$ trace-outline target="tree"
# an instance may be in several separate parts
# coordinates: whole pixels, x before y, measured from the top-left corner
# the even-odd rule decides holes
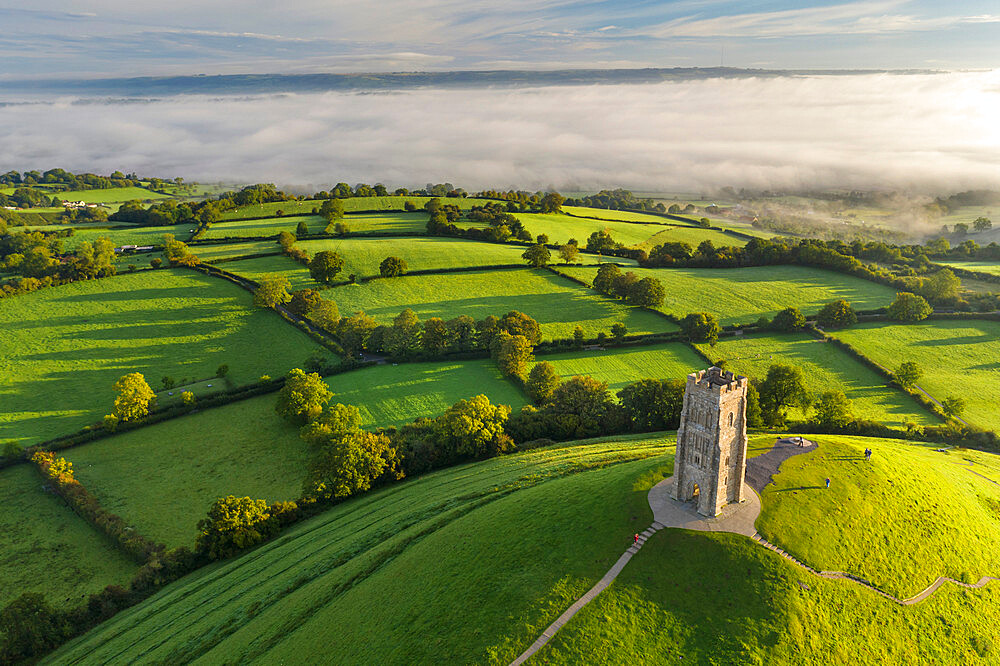
[[[181,393],[182,404],[190,406],[196,402],[196,398],[193,392],[189,391],[185,391]]]
[[[840,328],[850,326],[857,323],[857,316],[852,306],[845,300],[842,299],[825,304],[817,316],[817,323],[824,328]]]
[[[557,213],[561,211],[561,207],[565,201],[565,198],[556,192],[551,192],[544,195],[539,202],[543,213]]]
[[[278,393],[275,410],[281,417],[290,422],[301,425],[306,423],[319,415],[332,397],[332,393],[317,373],[306,373],[301,369],[296,368],[289,371],[284,385]]]
[[[121,377],[112,387],[119,393],[115,399],[113,414],[122,421],[136,420],[145,416],[149,413],[149,406],[155,399],[155,394],[141,373],[129,373]]]
[[[504,427],[510,415],[510,407],[503,405],[493,405],[486,395],[478,395],[466,400],[460,400],[434,421],[432,430],[437,441],[453,458],[484,458],[498,455],[513,448],[513,441],[504,433]]]
[[[257,288],[254,293],[254,305],[263,308],[274,308],[289,302],[292,298],[288,291],[291,282],[283,276],[269,275],[261,279]]]
[[[608,230],[594,231],[588,238],[586,248],[588,251],[597,252],[602,252],[617,249],[620,245],[613,240]]]
[[[574,329],[573,334],[574,346],[578,349],[582,349],[584,342],[584,332],[582,328],[578,325]]]
[[[916,322],[927,318],[933,311],[931,307],[923,297],[907,292],[898,292],[894,301],[889,307],[887,311],[887,315],[891,320],[903,322]]]
[[[448,334],[449,344],[453,346],[460,351],[468,351],[475,348],[477,330],[476,326],[477,322],[471,317],[467,315],[461,315],[445,322],[448,329]]]
[[[660,306],[664,302],[666,293],[664,287],[660,280],[651,277],[647,277],[639,280],[632,285],[626,295],[627,302],[635,305],[653,308]]]
[[[542,267],[548,264],[551,258],[551,254],[548,248],[544,245],[540,243],[526,249],[521,256],[533,267]]]
[[[291,292],[290,298],[287,302],[287,309],[291,312],[298,315],[303,316],[309,315],[321,302],[322,298],[319,292],[312,289],[305,288]]]
[[[175,239],[174,235],[170,234],[163,234],[164,248],[163,253],[171,265],[192,265],[198,262],[197,258],[190,251],[186,244]]]
[[[820,396],[815,405],[816,412],[815,419],[819,424],[831,428],[837,428],[842,427],[853,420],[851,402],[842,391],[827,391]]]
[[[221,364],[216,371],[216,377],[220,378],[224,378],[229,372],[229,366],[226,364]]]
[[[396,277],[404,275],[408,269],[407,264],[404,259],[394,256],[388,256],[380,263],[380,273],[382,277]]]
[[[781,332],[791,332],[799,330],[805,326],[806,322],[805,318],[797,308],[793,307],[789,307],[776,314],[770,325],[773,330]]]
[[[280,231],[277,237],[277,242],[283,251],[287,253],[289,249],[293,246],[297,239],[295,235],[287,231]]]
[[[579,248],[574,244],[566,244],[561,246],[558,251],[561,259],[563,263],[572,263],[576,260],[579,253]]]
[[[593,288],[599,292],[609,295],[613,293],[615,282],[621,275],[621,269],[615,264],[606,263],[600,266],[593,281]]]
[[[607,384],[588,376],[577,376],[561,383],[553,392],[549,403],[545,409],[553,417],[559,428],[561,438],[583,438],[614,431],[621,425],[622,413],[608,390]]]
[[[688,314],[680,323],[681,330],[691,342],[707,342],[714,345],[717,341],[722,328],[714,314],[702,312]]]
[[[159,269],[162,265],[162,259],[158,257],[154,257],[154,258],[150,260],[150,266],[154,269]]]
[[[40,593],[23,593],[0,610],[0,633],[4,634],[3,649],[0,656],[8,655],[12,659],[11,663],[42,656],[60,644],[69,633],[69,629],[62,614],[50,605]]]
[[[549,361],[542,361],[534,365],[529,373],[525,385],[525,389],[532,402],[536,404],[543,404],[548,401],[553,390],[558,387],[561,380],[554,367]]]
[[[894,379],[902,386],[909,387],[915,384],[923,375],[922,369],[914,361],[907,361],[900,364],[894,372]]]
[[[197,524],[199,533],[196,539],[196,550],[214,560],[223,559],[234,555],[243,550],[258,544],[277,533],[279,525],[273,517],[265,500],[230,495],[216,500],[208,511],[208,515]]]
[[[921,290],[926,298],[938,302],[949,302],[953,301],[958,297],[961,286],[961,280],[948,268],[943,268],[931,275],[923,284]]]
[[[982,216],[975,219],[973,223],[973,226],[976,231],[981,232],[986,231],[992,228],[992,223],[990,219]]]
[[[942,410],[950,417],[960,417],[964,411],[966,406],[966,402],[963,398],[956,396],[949,396],[942,400],[941,403]]]
[[[377,326],[377,322],[361,310],[350,317],[341,318],[337,325],[337,337],[347,353],[353,355],[363,350],[366,346],[372,333]]]
[[[957,223],[953,225],[953,233],[958,236],[967,236],[969,229],[969,225],[965,223]]]
[[[421,337],[421,326],[418,318],[412,309],[406,308],[400,314],[396,316],[384,343],[386,351],[395,356],[410,356],[419,350]]]
[[[309,229],[307,224],[304,220],[300,220],[297,224],[295,232],[295,236],[298,238],[309,235]]]
[[[327,331],[332,333],[336,332],[338,323],[340,320],[339,308],[334,301],[319,298],[321,299],[306,312],[307,316],[317,325]]]
[[[344,498],[368,490],[375,480],[387,472],[395,473],[399,463],[398,453],[387,436],[381,433],[372,433],[361,430],[356,430],[339,437],[331,437],[323,443],[309,464],[309,469],[304,486],[305,496],[325,499]],[[396,478],[401,478],[401,474],[396,473]]]
[[[328,223],[336,219],[342,218],[344,214],[344,207],[343,202],[339,199],[333,198],[335,199],[328,199],[320,206],[319,213]]]
[[[611,334],[616,345],[621,345],[624,341],[627,334],[627,327],[622,322],[617,322],[611,326]]]
[[[432,354],[439,354],[446,350],[450,345],[453,339],[452,332],[445,321],[437,317],[433,317],[424,322],[423,328],[422,341],[423,348],[428,352]]]
[[[537,244],[546,245],[549,243],[549,238],[547,234],[538,234],[535,239]]]
[[[501,331],[493,344],[495,348],[494,355],[497,365],[503,375],[524,378],[529,363],[534,360],[532,343],[523,335],[512,335],[506,331]]]
[[[313,420],[300,428],[300,438],[310,445],[319,446],[331,439],[338,439],[360,430],[362,426],[362,417],[358,407],[338,403],[333,405],[329,405]]]
[[[806,387],[803,372],[797,367],[784,364],[774,364],[769,367],[765,380],[760,385],[759,390],[760,402],[765,422],[769,424],[781,424],[786,420],[785,411],[788,407],[797,406],[805,410],[810,403],[809,393]]]
[[[309,264],[309,268],[310,274],[316,281],[327,284],[331,283],[339,272],[343,269],[344,259],[336,252],[327,250],[318,252],[313,258]]]
[[[654,379],[644,379],[627,386],[617,393],[623,409],[634,431],[649,431],[678,428],[686,385],[683,380],[672,380],[662,381]]]
[[[498,322],[498,326],[499,330],[504,330],[513,335],[522,335],[533,345],[538,344],[541,338],[540,326],[538,322],[528,315],[519,311],[510,311],[503,316]]]

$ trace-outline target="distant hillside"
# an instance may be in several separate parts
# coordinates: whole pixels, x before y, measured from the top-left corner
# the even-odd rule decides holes
[[[881,73],[891,73],[887,70],[772,70],[723,67],[696,68],[596,69],[533,71],[500,70],[486,71],[410,72],[331,74],[189,75],[185,76],[100,79],[7,80],[4,85],[6,92],[74,93],[88,95],[115,95],[128,97],[185,94],[254,94],[288,92],[361,91],[406,89],[425,87],[448,88],[464,88],[653,83],[714,78],[749,78],[815,75],[836,76]],[[914,73],[928,74],[925,70],[890,71],[896,74]]]

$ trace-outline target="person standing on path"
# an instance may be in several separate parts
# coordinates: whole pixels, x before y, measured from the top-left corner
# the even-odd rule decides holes
[[[825,481],[826,488],[829,489],[831,481],[831,479],[830,478],[826,478]]]
[[[639,535],[637,532],[634,536],[634,545],[638,545],[639,539]]]

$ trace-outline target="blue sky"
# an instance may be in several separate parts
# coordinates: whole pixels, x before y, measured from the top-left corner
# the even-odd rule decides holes
[[[867,2],[750,2],[683,0],[674,2],[579,0],[383,0],[367,3],[321,0],[233,0],[150,2],[131,0],[66,1],[44,0],[7,6],[0,2],[0,76],[11,78],[70,75],[90,77],[206,73],[393,71],[507,68],[622,67],[728,66],[774,68],[879,68],[990,69],[1000,67],[1000,5],[994,0],[947,2],[920,0],[874,0]]]

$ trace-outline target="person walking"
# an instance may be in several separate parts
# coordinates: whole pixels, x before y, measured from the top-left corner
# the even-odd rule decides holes
[[[639,539],[639,535],[637,532],[634,536],[634,545],[638,546]]]
[[[831,481],[831,479],[830,478],[826,478],[825,481],[826,488],[829,489]]]

